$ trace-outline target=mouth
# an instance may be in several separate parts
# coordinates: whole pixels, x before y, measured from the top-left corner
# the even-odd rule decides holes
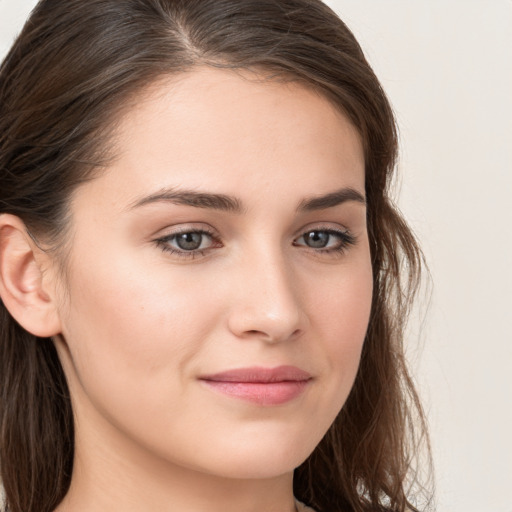
[[[305,371],[293,366],[280,366],[275,368],[252,367],[235,369],[210,375],[202,376],[199,380],[212,390],[233,398],[268,406],[285,404],[302,395],[312,380],[312,376]]]

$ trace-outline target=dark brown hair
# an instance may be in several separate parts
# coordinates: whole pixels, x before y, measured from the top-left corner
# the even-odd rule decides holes
[[[297,80],[321,92],[344,112],[360,132],[365,152],[368,223],[373,268],[374,292],[371,316],[358,375],[347,402],[319,446],[295,472],[294,490],[297,497],[322,512],[405,511],[416,510],[408,493],[415,476],[412,462],[425,426],[418,398],[406,369],[402,343],[405,321],[421,270],[421,255],[413,235],[389,199],[389,186],[397,155],[397,137],[394,117],[387,98],[351,32],[339,18],[319,0],[86,0],[41,0],[0,68],[0,212],[20,216],[30,233],[59,252],[66,237],[68,200],[75,188],[98,173],[109,157],[109,134],[127,102],[160,77],[181,73],[197,66],[264,70],[273,80]],[[69,487],[73,465],[73,416],[66,381],[51,339],[39,339],[20,328],[0,302],[0,461],[7,506],[10,512],[50,512],[61,502]]]

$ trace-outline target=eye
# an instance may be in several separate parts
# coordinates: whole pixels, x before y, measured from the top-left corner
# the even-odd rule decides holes
[[[343,252],[351,245],[355,245],[355,239],[348,231],[344,231],[331,229],[315,229],[306,232],[293,242],[295,246],[303,246],[326,253],[333,252]]]
[[[331,239],[333,238],[332,234],[325,231],[311,231],[303,235],[303,239],[306,245],[312,248],[325,248],[331,243]]]
[[[205,237],[204,233],[198,232],[190,232],[186,233],[181,233],[173,237],[175,242],[179,249],[186,251],[191,251],[200,249],[204,242]]]
[[[173,233],[157,239],[156,242],[162,250],[184,257],[191,257],[204,254],[205,251],[216,246],[221,246],[214,238],[213,234],[203,230],[185,230],[179,232]]]

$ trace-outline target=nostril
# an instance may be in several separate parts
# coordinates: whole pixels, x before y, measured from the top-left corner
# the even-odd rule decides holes
[[[305,312],[297,295],[288,282],[284,282],[283,275],[276,276],[272,278],[267,274],[264,288],[259,293],[255,290],[248,294],[245,289],[242,296],[230,306],[228,314],[228,327],[230,331],[240,338],[265,341],[274,343],[298,338],[306,327],[307,322]]]
[[[276,343],[288,340],[292,340],[296,339],[301,336],[302,331],[301,329],[297,329],[292,332],[279,332],[274,329],[269,329],[267,333],[265,330],[250,329],[240,333],[239,335],[243,338],[248,339],[259,339],[271,343]]]

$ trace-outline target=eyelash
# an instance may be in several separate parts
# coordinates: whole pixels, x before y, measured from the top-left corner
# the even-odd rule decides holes
[[[347,230],[344,231],[326,227],[322,227],[320,226],[306,231],[295,240],[302,238],[306,235],[314,232],[327,234],[331,237],[336,237],[340,240],[334,247],[328,248],[320,248],[316,249],[308,246],[296,244],[294,239],[294,245],[297,246],[303,247],[317,254],[324,254],[332,256],[342,256],[350,247],[355,245],[357,241],[354,235],[353,235]]]
[[[183,229],[154,240],[163,251],[184,259],[192,259],[205,256],[209,250],[221,246],[221,243],[215,233],[206,229]],[[349,248],[357,243],[356,237],[348,231],[338,230],[331,228],[316,227],[316,228],[307,230],[294,240],[294,246],[302,247],[317,254],[336,256],[342,256]],[[168,244],[179,236],[186,234],[198,234],[202,236],[209,236],[212,240],[212,246],[202,249],[188,250],[180,249],[176,249]],[[339,238],[339,242],[336,247],[328,248],[313,248],[303,244],[297,244],[296,241],[313,232],[322,233]]]
[[[215,248],[216,243],[220,244],[215,233],[206,229],[183,229],[155,240],[158,246],[165,252],[186,259],[193,259],[204,256],[208,250]],[[211,238],[213,242],[212,246],[205,249],[199,249],[188,251],[180,249],[174,249],[168,244],[179,236],[186,234],[199,234],[203,236],[205,235]]]

